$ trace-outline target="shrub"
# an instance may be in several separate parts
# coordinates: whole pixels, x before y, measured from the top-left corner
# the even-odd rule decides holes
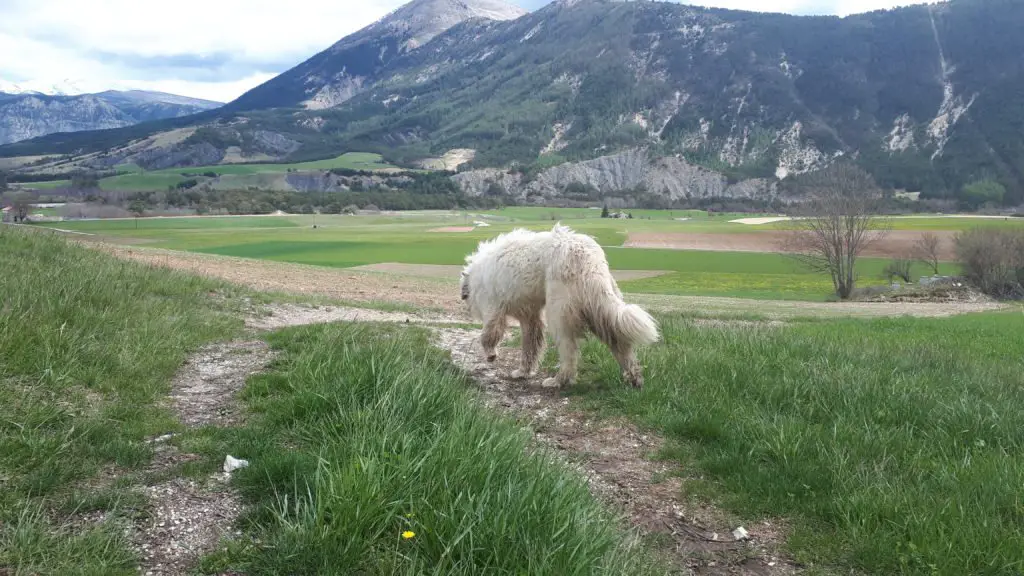
[[[966,280],[972,285],[984,293],[997,298],[1024,298],[1024,231],[976,228],[960,233],[956,239],[956,249],[959,262]]]
[[[911,272],[913,260],[906,258],[896,258],[887,265],[883,271],[883,275],[891,282],[895,279],[901,279],[907,283],[911,283]]]
[[[970,209],[977,209],[986,204],[992,204],[997,205],[1002,203],[1006,193],[1005,187],[1001,184],[995,181],[989,180],[983,180],[965,186],[961,192],[960,198],[964,206]]]

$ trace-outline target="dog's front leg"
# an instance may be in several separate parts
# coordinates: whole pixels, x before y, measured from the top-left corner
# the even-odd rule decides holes
[[[545,344],[544,324],[539,314],[520,320],[522,339],[521,367],[512,372],[512,379],[522,379],[531,377],[537,369],[543,353]]]
[[[496,348],[503,339],[507,324],[507,318],[503,315],[498,315],[492,317],[485,322],[484,328],[481,337],[481,343],[485,357],[488,362],[494,362],[497,358]]]

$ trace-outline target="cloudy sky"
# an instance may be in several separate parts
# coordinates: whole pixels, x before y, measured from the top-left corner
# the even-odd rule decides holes
[[[136,0],[0,0],[0,86],[11,82],[34,90],[67,83],[81,91],[98,91],[106,89],[149,89],[226,102],[390,12],[407,0],[178,0],[158,3]],[[694,0],[689,3],[730,8],[806,14],[850,14],[916,2],[912,0]],[[546,4],[548,0],[512,0],[531,10]]]

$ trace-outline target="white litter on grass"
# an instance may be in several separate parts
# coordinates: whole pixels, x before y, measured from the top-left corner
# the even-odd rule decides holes
[[[223,470],[226,475],[238,469],[246,467],[249,465],[249,461],[242,459],[237,459],[230,455],[227,455],[223,466]]]
[[[733,531],[733,536],[735,540],[739,541],[746,540],[750,538],[748,531],[743,527],[741,526]]]

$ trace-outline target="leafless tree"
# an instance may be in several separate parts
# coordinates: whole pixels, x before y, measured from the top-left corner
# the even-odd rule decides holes
[[[18,191],[13,192],[9,192],[4,196],[11,207],[12,216],[15,222],[24,221],[31,211],[32,205],[35,200],[34,196],[28,192]]]
[[[929,267],[935,275],[939,275],[940,238],[936,234],[929,232],[925,232],[918,240],[915,244],[913,250],[915,258]]]
[[[855,165],[838,162],[825,169],[803,176],[799,184],[800,191],[806,199],[794,206],[792,225],[794,229],[785,246],[786,250],[811,270],[830,274],[837,296],[847,300],[853,293],[857,277],[855,266],[857,259],[866,247],[881,239],[888,230],[888,221],[877,214],[882,195],[870,174]]]

